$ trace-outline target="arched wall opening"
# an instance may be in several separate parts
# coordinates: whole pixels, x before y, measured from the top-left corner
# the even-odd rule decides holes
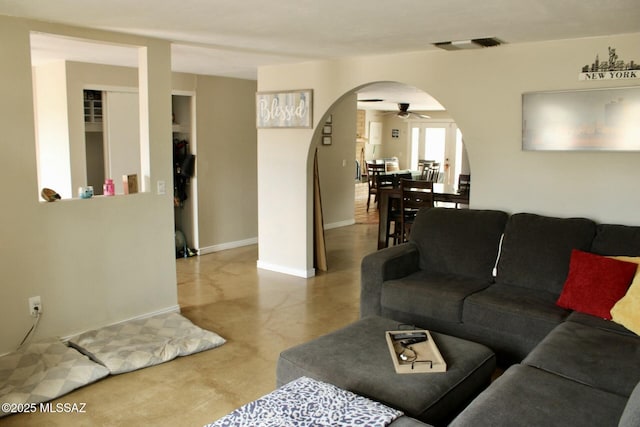
[[[313,207],[314,159],[317,153],[322,206],[325,230],[354,224],[357,220],[355,216],[355,193],[358,167],[363,168],[357,153],[364,140],[367,151],[367,159],[399,158],[399,169],[417,169],[418,154],[423,159],[427,142],[433,146],[441,144],[441,159],[435,158],[441,163],[442,179],[455,188],[457,184],[457,172],[470,173],[468,157],[463,148],[456,146],[456,135],[457,127],[455,121],[442,105],[422,90],[403,83],[386,81],[365,83],[347,91],[339,96],[323,112],[317,112],[317,125],[313,133],[307,156],[308,186],[307,198]],[[369,122],[380,122],[383,132],[381,144],[377,146],[370,144],[369,131]],[[357,100],[375,93],[385,98],[383,102],[369,108]],[[399,103],[410,103],[412,114],[407,118],[397,117]],[[307,211],[311,219],[310,228],[316,226],[313,221],[314,209]],[[366,113],[366,122],[362,130],[361,117],[358,113]],[[460,156],[455,155],[456,148],[460,150]],[[371,206],[375,209],[375,204],[372,199]]]
[[[259,268],[302,277],[315,276],[314,259],[314,225],[313,164],[316,148],[321,152],[334,148],[340,143],[334,136],[330,147],[323,146],[323,126],[331,115],[333,127],[337,127],[335,109],[349,103],[353,118],[348,120],[353,127],[347,143],[355,144],[355,115],[357,111],[357,92],[362,88],[377,82],[400,82],[426,91],[410,79],[398,77],[386,79],[365,79],[352,86],[341,89],[320,85],[314,88],[313,129],[258,129],[258,169],[259,252],[257,264]],[[340,159],[338,170],[349,169],[346,184],[339,188],[351,190],[344,200],[348,207],[350,218],[334,220],[325,214],[325,225],[340,226],[354,222],[353,215],[355,163],[353,150],[349,155]],[[325,185],[322,189],[323,203],[326,207],[328,190]],[[298,162],[301,158],[305,159],[304,165]],[[299,87],[314,87],[307,84]],[[282,190],[286,185],[287,191]]]

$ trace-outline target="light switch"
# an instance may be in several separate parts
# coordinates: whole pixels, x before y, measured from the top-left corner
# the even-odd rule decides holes
[[[165,181],[164,181],[161,180],[157,181],[157,194],[160,195],[164,195],[166,192],[166,188]]]

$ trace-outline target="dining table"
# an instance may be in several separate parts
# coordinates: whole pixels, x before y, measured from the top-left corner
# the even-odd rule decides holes
[[[379,227],[378,228],[378,249],[388,248],[389,236],[391,200],[401,198],[402,192],[399,186],[393,187],[378,188]],[[434,203],[440,202],[455,204],[457,209],[461,204],[468,206],[469,202],[469,192],[460,192],[452,184],[440,183],[433,183],[433,197]]]

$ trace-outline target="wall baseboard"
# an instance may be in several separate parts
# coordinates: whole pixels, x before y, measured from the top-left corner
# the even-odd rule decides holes
[[[269,263],[258,260],[257,263],[257,267],[260,269],[272,271],[289,275],[305,278],[309,278],[315,276],[315,269],[305,270],[296,269],[284,266]]]
[[[258,237],[253,238],[231,242],[210,246],[205,247],[201,247],[198,251],[199,255],[203,255],[207,254],[240,247],[252,245],[258,243]]]
[[[155,311],[146,313],[136,316],[119,321],[104,326],[102,327],[107,327],[117,325],[131,321],[136,320],[143,319],[151,317],[162,314],[175,312],[176,313],[180,313],[180,305],[174,305],[172,306],[166,307]],[[73,337],[89,331],[89,329],[81,332],[76,333],[66,336],[59,338],[64,342],[66,342]],[[92,328],[90,330],[99,329],[97,328]]]
[[[356,223],[354,218],[349,220],[341,221],[324,225],[324,229],[326,230],[338,228],[353,225]]]

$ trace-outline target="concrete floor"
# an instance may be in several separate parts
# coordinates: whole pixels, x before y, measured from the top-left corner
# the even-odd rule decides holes
[[[202,256],[177,260],[178,282],[178,299],[183,315],[199,326],[216,332],[229,341],[222,347],[174,360],[165,364],[107,378],[77,390],[53,402],[85,403],[85,413],[40,413],[15,415],[0,419],[1,426],[201,426],[214,421],[236,408],[275,389],[275,367],[279,353],[285,349],[329,332],[358,319],[359,305],[360,262],[364,255],[376,250],[377,224],[356,224],[351,226],[325,231],[329,271],[319,273],[309,280],[256,269],[257,246],[249,246]]]

